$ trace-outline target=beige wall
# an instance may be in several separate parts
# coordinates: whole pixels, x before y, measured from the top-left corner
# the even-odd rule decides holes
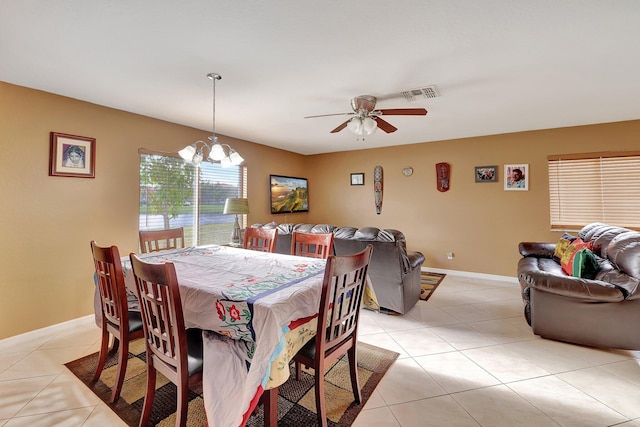
[[[310,192],[310,215],[315,222],[329,221],[336,225],[364,225],[399,229],[405,234],[408,249],[425,253],[427,267],[509,276],[515,276],[518,258],[517,244],[524,240],[555,241],[559,234],[550,231],[547,174],[547,155],[563,153],[632,150],[637,150],[640,120],[607,124],[527,132],[409,145],[398,147],[356,151],[311,156],[309,160]],[[504,191],[503,164],[529,163],[529,191]],[[373,169],[377,164],[384,167],[384,196],[382,213],[376,216],[373,192]],[[474,166],[498,165],[500,174],[498,183],[475,183]],[[448,192],[437,192],[435,163],[446,162],[451,165],[451,184]],[[350,186],[349,177],[352,172],[365,172],[365,186]],[[405,178],[401,172],[405,166],[412,166],[415,174]],[[446,252],[454,252],[453,260],[447,260]]]
[[[249,222],[304,222],[400,229],[406,236],[409,249],[423,251],[428,267],[513,276],[518,257],[516,244],[522,240],[554,240],[558,234],[549,232],[546,178],[546,155],[556,153],[637,149],[640,121],[522,133],[311,156],[303,156],[244,141],[219,136],[242,154],[248,168]],[[0,339],[92,313],[92,265],[89,242],[118,245],[122,255],[137,250],[138,194],[138,148],[175,152],[187,144],[207,136],[207,132],[0,82],[0,195],[0,227],[3,243],[0,247]],[[49,133],[53,131],[97,138],[96,179],[48,177]],[[310,210],[308,214],[269,215],[268,180],[269,173],[309,177]],[[473,166],[498,165],[501,175],[504,163],[530,163],[530,192],[504,192],[502,175],[498,183],[475,184]],[[385,188],[382,215],[375,215],[372,184],[373,166],[384,166]],[[446,194],[436,191],[435,163],[451,163],[451,188]],[[349,186],[351,172],[365,172],[365,186]],[[408,178],[401,175],[403,166],[413,166],[415,174]],[[452,261],[445,259],[448,251],[456,253]]]
[[[93,313],[93,268],[89,242],[94,240],[103,245],[116,244],[122,255],[138,250],[139,170],[139,147],[176,153],[183,146],[208,136],[206,132],[100,106],[0,82],[0,195],[0,229],[2,237],[0,248],[0,339],[6,337]],[[227,142],[242,154],[250,171],[248,175],[248,191],[251,196],[249,220],[269,216],[268,179],[264,175],[273,172],[295,175],[303,174],[305,156],[220,136],[221,142]],[[51,131],[96,138],[96,154],[95,179],[49,177],[49,135]]]

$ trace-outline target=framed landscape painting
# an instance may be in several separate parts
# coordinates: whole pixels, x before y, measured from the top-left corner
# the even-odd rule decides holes
[[[271,174],[270,177],[270,196],[271,214],[308,212],[308,180],[304,178],[276,175]]]

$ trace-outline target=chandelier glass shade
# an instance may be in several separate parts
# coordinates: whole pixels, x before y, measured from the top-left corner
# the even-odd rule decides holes
[[[209,142],[199,140],[181,149],[178,153],[185,161],[189,162],[195,166],[199,166],[205,160],[215,163],[220,163],[221,167],[226,168],[242,164],[244,160],[237,151],[233,149],[227,144],[222,144],[218,142],[218,138],[215,133],[215,92],[216,80],[221,80],[221,75],[214,73],[210,73],[206,76],[213,81],[213,94],[212,135],[208,137]]]

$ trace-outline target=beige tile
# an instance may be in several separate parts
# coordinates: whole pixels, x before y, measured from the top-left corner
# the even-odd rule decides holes
[[[400,331],[388,332],[389,336],[401,346],[409,356],[413,357],[430,354],[446,352],[455,350],[456,349],[426,327],[422,329],[416,329],[405,331]]]
[[[447,342],[457,350],[462,350],[493,345],[498,344],[494,340],[477,331],[477,330],[466,324],[458,324],[456,325],[449,325],[441,327],[437,327],[431,328],[431,331]]]
[[[629,419],[640,418],[640,387],[633,382],[614,374],[610,370],[606,370],[602,367],[594,367],[585,369],[558,374],[558,378],[598,400]]]
[[[414,307],[407,315],[417,320],[425,327],[430,327],[462,323],[462,321],[448,313],[444,309],[428,305],[423,305],[420,307]]]
[[[593,398],[554,376],[547,376],[508,384],[508,387],[560,424],[565,427],[591,427],[608,426],[627,421],[625,417]]]
[[[103,427],[107,426],[112,427],[125,427],[128,425],[119,418],[110,408],[103,403],[96,406],[82,426],[83,427]]]
[[[577,346],[561,342],[544,339],[539,339],[514,343],[504,344],[504,348],[520,355],[531,362],[551,373],[557,373],[580,369],[592,366],[592,364],[587,360],[586,353],[590,351],[598,351],[585,347]]]
[[[82,427],[89,416],[93,408],[89,407],[87,408],[80,408],[71,410],[55,411],[35,415],[15,417],[8,421],[4,427]]]
[[[364,408],[362,409],[365,410],[372,409],[382,407],[386,407],[386,403],[376,388],[371,395],[366,403]]]
[[[7,419],[13,416],[25,406],[57,377],[54,375],[15,380],[0,381],[0,419]]]
[[[514,352],[508,350],[502,345],[466,350],[461,352],[466,356],[499,380],[504,383],[543,376],[551,374],[549,372],[539,367],[525,358]]]
[[[485,335],[499,343],[505,343],[528,340],[539,339],[536,335],[535,336],[523,317],[521,318],[513,318],[492,320],[480,321],[473,321],[470,325]]]
[[[379,347],[399,353],[398,359],[400,359],[409,357],[408,353],[394,340],[391,337],[388,333],[378,333],[380,334],[358,335],[358,340],[365,343]]]
[[[500,427],[530,427],[559,426],[559,424],[504,385],[499,385],[485,388],[453,394],[450,396],[483,426]]]
[[[441,396],[428,399],[424,399],[397,405],[390,406],[391,411],[399,422],[402,427],[476,427],[480,426],[456,401],[449,396]]]
[[[9,368],[0,373],[0,381],[12,379],[26,378],[47,375],[58,374],[67,371],[63,364],[69,361],[75,360],[85,353],[88,346],[81,346],[79,347],[70,347],[33,351]]]
[[[16,414],[21,417],[24,416],[91,407],[91,409],[102,401],[71,373],[65,373],[59,375],[49,384],[35,397]],[[82,422],[88,417],[91,411],[89,411],[86,415]]]
[[[389,408],[385,407],[362,410],[352,425],[354,427],[402,427],[396,419]]]
[[[380,313],[382,314],[378,314],[375,320],[380,327],[386,332],[397,331],[405,331],[415,329],[419,329],[424,328],[424,325],[419,321],[410,316],[403,316],[384,314]]]
[[[499,381],[482,368],[459,352],[452,352],[433,355],[414,358],[418,364],[424,368],[448,393],[452,393],[480,388],[499,384]]]
[[[396,360],[378,385],[377,389],[386,403],[391,405],[446,394],[445,390],[412,358]]]

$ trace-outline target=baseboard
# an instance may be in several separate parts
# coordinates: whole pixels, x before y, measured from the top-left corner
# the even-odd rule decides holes
[[[92,322],[94,318],[94,313],[83,317],[73,319],[41,328],[33,330],[16,335],[10,336],[0,340],[3,344],[7,344],[10,340],[18,338],[22,340],[32,334],[39,334],[48,330],[50,331],[54,331],[59,328],[67,327],[74,323],[83,321],[86,319],[91,319]]]
[[[445,274],[449,275],[467,277],[490,280],[502,281],[512,283],[518,283],[517,277],[508,276],[496,275],[473,272],[469,272],[463,271],[433,268],[422,266],[420,271],[428,271],[432,272]]]

